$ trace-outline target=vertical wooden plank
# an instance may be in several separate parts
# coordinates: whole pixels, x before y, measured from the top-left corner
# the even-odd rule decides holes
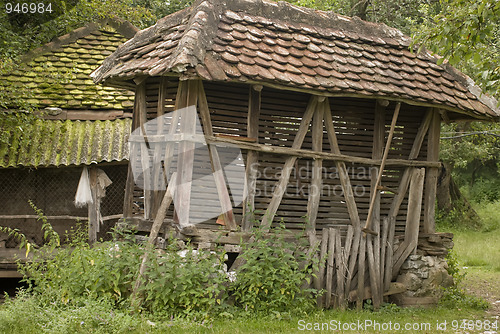
[[[255,197],[259,158],[259,152],[250,150],[247,153],[245,186],[244,189],[245,198],[243,204],[243,208],[242,231],[249,231],[253,226],[255,219]],[[247,136],[250,138],[255,138],[258,143],[259,133],[259,122],[261,107],[261,94],[262,86],[251,86],[249,89],[249,103],[247,121]]]
[[[423,229],[424,233],[435,233],[435,206],[437,187],[437,181],[439,172],[439,168],[428,168],[425,183],[424,215],[424,222]],[[439,161],[440,130],[441,120],[439,113],[435,110],[433,110],[433,116],[429,130],[429,133],[427,143],[427,161]]]
[[[322,228],[322,236],[320,252],[320,260],[317,278],[317,283],[316,288],[318,291],[321,290],[326,289],[325,270],[325,266],[327,261],[328,243],[329,238],[328,228]],[[325,307],[325,297],[327,297],[323,295],[318,297],[317,301],[318,307]]]
[[[226,184],[220,159],[216,146],[211,144],[207,145],[209,153],[211,165],[219,199],[226,228],[230,230],[236,230],[237,226],[234,216],[232,205],[228,189]],[[200,79],[197,83],[198,87],[199,97],[200,117],[203,123],[204,134],[208,136],[213,136],[213,131],[210,113],[202,81]]]
[[[336,278],[337,280],[335,296],[335,303],[337,307],[344,310],[346,306],[344,302],[345,291],[344,284],[345,284],[344,275],[342,268],[344,264],[343,263],[343,256],[341,240],[341,234],[339,229],[336,232],[335,250],[336,272]]]
[[[153,186],[155,190],[152,193],[152,219],[155,219],[157,211],[159,210],[165,191],[160,188],[165,187],[163,172],[161,164],[162,143],[154,143],[153,168]],[[164,119],[162,116],[164,115],[166,91],[168,83],[168,79],[162,76],[160,83],[158,94],[157,115],[156,114],[157,128],[156,135],[162,135],[164,128]]]
[[[396,221],[394,216],[389,215],[388,219],[388,233],[387,242],[386,257],[384,273],[384,291],[387,291],[389,289],[392,278],[392,274],[394,254],[394,245],[395,229],[395,225]]]
[[[381,235],[382,237],[380,245],[381,249],[380,256],[380,291],[382,295],[386,292],[385,285],[385,272],[386,258],[386,254],[388,247],[387,241],[388,237],[389,230],[388,225],[388,219],[384,216],[383,221]]]
[[[152,196],[151,183],[151,177],[149,149],[149,143],[147,140],[147,136],[145,128],[145,123],[147,122],[146,87],[146,79],[142,83],[137,86],[136,93],[136,104],[137,110],[133,112],[138,112],[138,121],[137,128],[139,128],[144,139],[145,140],[137,144],[140,145],[140,152],[141,166],[143,174],[144,214],[144,219],[150,219],[151,217]]]
[[[99,210],[98,205],[99,205],[97,197],[97,168],[94,166],[89,166],[89,179],[92,201],[93,202],[88,204],[88,221],[89,229],[88,227],[89,235],[89,244],[92,245],[96,242],[97,238],[97,233],[99,221],[99,216],[98,214]]]
[[[185,227],[189,225],[191,186],[192,181],[194,157],[195,143],[190,141],[184,141],[179,144],[179,148],[177,172],[177,178],[176,195],[174,199],[177,218],[180,226]],[[180,117],[180,127],[181,133],[188,135],[194,135],[196,131],[196,120],[197,116],[195,107],[198,101],[198,83],[194,80],[187,81],[187,87],[183,85],[179,85],[179,89],[183,88],[187,88],[187,107],[192,106],[193,110],[185,110]]]
[[[342,301],[341,308],[345,307],[347,302],[350,289],[350,282],[348,286],[346,280],[346,275],[348,271],[348,267],[349,263],[351,248],[354,234],[354,230],[352,225],[347,226],[347,233],[344,247],[343,251],[342,272],[342,276],[344,279],[344,296]]]
[[[378,263],[375,259],[375,252],[378,252],[378,250],[374,248],[374,240],[378,236],[368,235],[366,236],[367,252],[368,260],[369,278],[373,305],[375,310],[380,309],[382,296],[380,292],[380,276]]]
[[[326,290],[325,307],[328,308],[332,305],[333,281],[334,268],[335,250],[336,234],[336,230],[332,228],[328,228],[328,256],[327,263],[326,286]]]
[[[316,221],[319,207],[322,183],[322,159],[316,159],[313,161],[312,176],[307,207],[307,218],[308,220],[306,228],[306,233],[308,237],[311,248],[316,244]],[[318,111],[314,114],[312,126],[312,151],[322,152],[322,148],[323,134],[324,102],[318,105]]]
[[[125,218],[132,217],[133,195],[135,183],[131,163],[129,158],[129,163],[128,167],[127,178],[125,188],[123,210],[123,214]],[[141,123],[140,118],[141,120],[140,112],[138,106],[138,98],[139,92],[142,88],[140,86],[145,84],[143,83],[137,87],[135,92],[134,107],[132,119],[131,132],[135,130],[139,127]],[[134,151],[131,145],[138,145],[138,143],[134,143],[130,142],[131,150],[129,151]]]
[[[297,158],[296,156],[290,156],[285,161],[280,178],[275,187],[271,201],[266,210],[261,221],[261,225],[264,231],[268,231],[271,225],[277,210],[280,204],[287,187],[291,172]],[[300,124],[291,148],[298,149],[301,147],[310,125],[312,117],[317,108],[318,102],[318,96],[312,96],[307,107]]]
[[[363,306],[365,286],[365,271],[366,241],[367,239],[365,237],[361,237],[360,240],[358,259],[358,275],[357,290],[356,309],[361,310]]]

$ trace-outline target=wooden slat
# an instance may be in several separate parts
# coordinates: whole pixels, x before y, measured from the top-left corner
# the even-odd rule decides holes
[[[348,225],[343,252],[342,275],[345,281],[347,277],[349,263],[352,244],[354,234],[354,230],[352,225]],[[344,297],[342,301],[341,308],[347,307],[346,303],[350,289],[350,282],[347,286],[347,280],[344,284]]]
[[[435,206],[437,187],[437,181],[439,172],[438,168],[428,168],[425,183],[424,213],[424,218],[423,229],[424,233],[435,233]],[[441,126],[440,122],[442,120],[436,110],[433,110],[433,117],[430,125],[427,143],[427,161],[439,161],[440,130]]]
[[[325,281],[325,265],[327,260],[328,244],[328,228],[322,228],[322,236],[320,252],[320,259],[318,273],[317,278],[318,276],[316,288],[318,291],[326,289]],[[317,303],[319,307],[325,307],[325,296],[323,295],[318,298]]]
[[[335,295],[335,301],[336,307],[341,309],[345,309],[346,305],[344,302],[345,290],[345,281],[342,268],[343,266],[343,256],[341,240],[341,234],[339,230],[336,230],[335,253],[335,257],[336,267],[335,265],[336,273],[336,279],[337,281]]]
[[[389,230],[388,224],[388,220],[385,216],[383,219],[381,235],[381,239],[380,248],[381,246],[380,255],[380,290],[383,294],[386,290],[385,285],[385,275],[386,259],[386,255],[388,251],[388,239],[387,241]]]
[[[331,227],[328,231],[328,251],[326,281],[326,290],[325,307],[328,308],[332,306],[333,281],[335,253],[336,234],[336,230]]]
[[[276,213],[289,181],[291,171],[297,158],[296,156],[291,156],[286,159],[283,169],[283,172],[275,188],[272,199],[261,221],[261,225],[265,231],[269,229]],[[293,143],[292,148],[295,149],[299,149],[303,142],[309,127],[313,115],[317,108],[318,103],[318,99],[316,96],[312,96],[309,104],[302,118],[300,126]]]
[[[366,260],[365,262],[366,252],[366,243],[367,239],[364,237],[360,237],[359,247],[358,270],[357,292],[356,307],[357,310],[361,310],[363,306],[365,286],[365,266]]]
[[[218,151],[215,145],[210,145],[209,143],[208,147],[211,165],[220,202],[223,218],[224,216],[225,227],[230,230],[235,230],[237,226],[234,216],[232,205],[224,175]],[[193,84],[198,86],[199,98],[200,116],[203,123],[203,128],[206,135],[211,136],[213,135],[213,131],[208,104],[204,90],[202,81],[200,80]]]
[[[253,223],[255,219],[255,195],[257,184],[257,178],[259,159],[259,152],[251,150],[247,154],[246,168],[245,189],[244,193],[246,196],[243,205],[243,212],[242,231],[248,231],[253,227]],[[249,87],[249,101],[247,121],[247,136],[250,138],[256,138],[258,141],[259,135],[259,120],[261,109],[261,88]]]

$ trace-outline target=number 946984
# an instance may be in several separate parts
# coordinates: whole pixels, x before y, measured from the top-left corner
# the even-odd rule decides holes
[[[28,2],[18,3],[11,3],[7,2],[5,5],[5,9],[7,14],[33,14],[38,13],[36,14],[52,13],[53,11],[51,3],[36,2],[26,3]]]

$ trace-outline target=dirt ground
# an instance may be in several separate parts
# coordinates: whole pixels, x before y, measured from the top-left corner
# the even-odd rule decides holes
[[[487,312],[488,316],[490,316],[494,319],[498,319],[500,322],[500,272],[491,271],[487,271],[483,269],[471,268],[466,269],[467,274],[463,282],[465,290],[470,294],[481,297],[487,300],[491,305]]]

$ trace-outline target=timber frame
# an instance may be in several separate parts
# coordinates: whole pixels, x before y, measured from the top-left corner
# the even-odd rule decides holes
[[[239,253],[239,243],[252,239],[254,227],[269,231],[283,222],[287,233],[301,233],[309,244],[307,252],[324,260],[313,280],[314,287],[327,291],[318,301],[319,306],[345,308],[350,302],[361,308],[364,300],[371,298],[377,309],[385,296],[405,290],[394,281],[406,257],[418,251],[433,255],[447,253],[438,243],[450,237],[435,233],[434,207],[440,163],[438,159],[441,120],[448,122],[464,119],[495,120],[500,116],[496,101],[480,91],[469,78],[426,51],[416,54],[411,51],[409,38],[394,28],[340,15],[267,0],[196,0],[191,7],[160,19],[155,25],[140,32],[111,55],[91,75],[95,82],[136,91],[130,150],[139,153],[131,156],[124,205],[124,219],[153,236],[172,233],[201,247],[223,245],[228,252]],[[227,167],[222,147],[235,147],[241,151],[240,172]],[[194,177],[201,173],[213,173],[212,180]],[[241,204],[234,197],[239,191],[245,195]],[[242,263],[236,257],[232,269]],[[201,187],[190,186],[199,180]],[[200,120],[201,133],[196,118]]]
[[[251,238],[251,230],[256,224],[267,231],[282,218],[290,231],[305,231],[311,247],[318,247],[318,256],[325,257],[327,264],[320,268],[314,286],[328,290],[326,297],[318,301],[324,306],[346,307],[348,301],[356,301],[359,308],[365,298],[372,298],[375,306],[380,307],[383,296],[398,290],[392,282],[407,256],[417,250],[419,232],[434,234],[434,208],[437,174],[440,164],[437,158],[441,117],[433,108],[414,107],[378,99],[371,100],[332,98],[323,96],[302,94],[299,98],[305,108],[296,107],[293,113],[287,112],[293,131],[283,145],[273,139],[263,124],[271,111],[261,109],[273,101],[277,90],[256,85],[232,85],[211,83],[196,79],[180,81],[175,78],[148,78],[137,85],[133,125],[133,130],[142,126],[150,119],[172,113],[172,125],[179,122],[178,109],[195,105],[203,127],[206,142],[210,150],[210,161],[213,171],[221,170],[216,144],[230,144],[240,148],[245,154],[246,176],[244,181],[245,203],[233,207],[224,178],[216,180],[216,193],[221,204],[225,233],[212,219],[192,227],[177,228],[178,235],[205,247],[217,244],[226,245],[228,250],[237,252],[239,241]],[[125,191],[124,218],[136,222],[139,229],[150,230],[165,192],[137,189],[130,171]],[[175,166],[171,161],[172,143],[166,141],[166,136],[159,135],[154,138],[148,137],[149,145],[158,144],[151,151],[164,156],[164,168],[174,170],[178,173],[177,186],[192,174],[194,155],[186,155]],[[184,193],[176,192],[180,199],[169,212],[166,229],[171,229],[189,217],[190,188],[184,188]],[[390,135],[389,123],[396,109],[402,111],[396,119],[395,135],[387,159],[383,161],[385,139]],[[309,191],[296,197],[287,196],[287,187],[298,182],[309,183]],[[365,234],[361,228],[368,215],[368,200],[375,193],[371,225],[375,233]],[[356,116],[363,115],[369,119],[364,125],[350,116],[355,110],[349,103],[367,108]],[[143,157],[144,149],[141,154],[145,175],[149,173],[158,174],[163,172],[150,166],[150,156]],[[332,195],[321,191],[323,184],[337,182],[340,193]],[[240,103],[238,122],[221,109],[231,108],[234,103]],[[280,173],[266,180],[259,171],[267,167],[275,170],[281,164]],[[363,138],[366,142],[350,143],[351,131],[356,136],[367,133]],[[262,182],[272,183],[272,192],[266,197],[255,195],[266,193]],[[303,178],[291,175],[299,165],[308,176]],[[195,143],[187,139],[178,145],[188,145],[186,152],[195,152],[192,148]],[[386,166],[379,185],[375,184],[382,163]],[[131,137],[131,145],[146,145],[140,138]],[[335,171],[334,180],[323,171],[325,167]],[[357,176],[352,170],[368,170],[368,175]],[[331,109],[340,100],[348,107]],[[217,95],[221,92],[234,98],[220,99]],[[396,235],[403,239],[396,248],[394,242]],[[246,132],[234,134],[232,128],[238,127]],[[347,217],[334,218],[342,210]],[[357,147],[370,147],[365,153]],[[273,113],[278,113],[279,105],[275,105]],[[344,154],[342,147],[352,151]],[[366,193],[360,193],[360,188],[367,189]],[[274,124],[284,123],[283,118]]]

